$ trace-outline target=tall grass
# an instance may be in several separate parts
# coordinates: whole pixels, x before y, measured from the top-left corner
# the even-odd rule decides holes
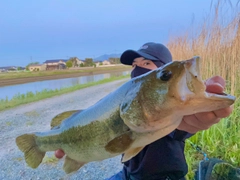
[[[171,37],[167,45],[172,53],[174,59],[178,60],[185,59],[189,59],[193,56],[198,55],[202,58],[202,74],[204,79],[208,78],[214,75],[219,75],[226,79],[227,85],[227,92],[237,96],[237,100],[235,104],[233,113],[229,117],[224,119],[216,125],[205,131],[198,132],[197,134],[190,138],[190,141],[199,146],[207,153],[209,157],[217,157],[227,161],[239,167],[240,167],[240,103],[239,99],[240,95],[240,81],[239,77],[240,69],[240,14],[238,5],[233,5],[227,1],[218,0],[216,4],[212,4],[209,14],[199,26],[190,28],[183,34],[179,36]],[[186,157],[189,167],[188,179],[192,179],[196,165],[203,158],[202,154],[197,152],[187,141],[185,151]]]
[[[237,80],[239,76],[239,71],[240,65],[239,61],[240,55],[240,14],[237,10],[237,8],[231,7],[228,12],[226,9],[230,7],[226,3],[227,2],[219,0],[215,6],[211,8],[210,12],[207,18],[204,19],[203,23],[196,27],[192,27],[182,35],[177,37],[171,37],[168,43],[168,46],[172,53],[174,59],[188,59],[195,55],[200,55],[202,59],[203,74],[204,78],[209,77],[213,75],[220,75],[229,81],[231,93],[233,93],[237,88]]]

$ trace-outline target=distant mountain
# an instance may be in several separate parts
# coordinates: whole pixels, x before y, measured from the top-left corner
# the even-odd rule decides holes
[[[108,60],[110,58],[120,58],[121,54],[106,54],[102,55],[96,58],[94,58],[94,61],[99,61]]]

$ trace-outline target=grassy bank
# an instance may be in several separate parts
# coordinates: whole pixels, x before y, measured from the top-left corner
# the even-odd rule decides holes
[[[213,3],[212,7],[207,17],[203,19],[203,22],[198,24],[198,26],[193,26],[194,22],[186,32],[179,36],[172,37],[169,41],[168,46],[173,54],[173,58],[178,60],[185,59],[190,59],[192,56],[197,55],[201,56],[202,60],[202,73],[205,79],[215,75],[219,75],[226,79],[227,85],[227,92],[236,96],[237,100],[234,107],[234,110],[230,117],[224,119],[219,123],[213,126],[208,130],[200,132],[190,138],[190,141],[202,148],[203,151],[210,157],[220,158],[221,159],[229,162],[238,167],[240,167],[240,120],[240,111],[239,113],[240,103],[239,99],[240,95],[240,80],[239,78],[240,72],[240,18],[239,5],[230,4],[230,1],[219,0],[215,4]],[[185,152],[189,168],[188,179],[193,179],[194,172],[199,161],[203,159],[203,155],[199,153],[192,147],[187,140]]]
[[[240,141],[239,143],[240,135],[240,113],[239,109],[240,107],[240,103],[239,99],[237,99],[233,113],[228,117],[221,120],[218,124],[214,125],[209,129],[204,131],[199,132],[195,135],[190,138],[190,141],[186,141],[186,146],[185,153],[189,168],[188,179],[192,180],[195,172],[197,168],[200,161],[204,159],[204,155],[191,145],[191,143],[201,148],[202,152],[206,154],[208,158],[218,158],[226,161],[232,164],[237,167],[240,167]]]
[[[33,93],[34,92],[29,92],[26,94],[16,94],[11,100],[5,99],[0,99],[0,111],[15,107],[20,105],[28,103],[33,102],[47,98],[53,97],[54,96],[63,94],[75,91],[80,89],[85,88],[92,86],[114,81],[126,78],[130,77],[128,76],[130,75],[127,75],[123,76],[117,76],[101,80],[96,82],[92,82],[84,84],[80,84],[73,86],[60,89],[50,90],[44,90],[39,92]]]

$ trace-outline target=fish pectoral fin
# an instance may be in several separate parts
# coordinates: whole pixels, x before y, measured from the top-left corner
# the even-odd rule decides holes
[[[105,147],[105,150],[111,153],[122,153],[127,149],[128,149],[133,142],[132,136],[132,132],[130,131],[127,132],[121,135],[116,137],[110,141],[108,143]]]
[[[122,162],[125,162],[129,160],[138,154],[144,147],[136,147],[138,148],[133,148],[126,151],[123,156],[122,158]]]
[[[80,162],[79,162],[70,158],[71,157],[67,156],[66,155],[63,167],[64,171],[68,174],[76,171],[84,165],[86,163]]]
[[[16,143],[19,148],[23,153],[24,151],[25,160],[28,165],[33,168],[37,168],[42,161],[44,157],[46,152],[41,151],[38,147],[35,140],[35,135],[33,134],[25,134],[16,138]]]
[[[51,129],[58,129],[60,124],[63,122],[61,121],[63,121],[77,112],[81,111],[83,110],[74,110],[70,111],[67,111],[59,114],[54,117],[51,122]]]

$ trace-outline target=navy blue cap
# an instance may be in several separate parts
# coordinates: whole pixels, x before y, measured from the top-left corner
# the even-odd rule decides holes
[[[148,42],[150,43],[145,43],[140,49],[136,51],[134,50],[127,50],[121,55],[120,60],[122,64],[131,65],[134,59],[139,57],[143,57],[146,59],[148,59],[154,61],[160,61],[164,64],[168,63],[172,61],[172,57],[171,53],[167,47],[162,44],[158,43]]]

